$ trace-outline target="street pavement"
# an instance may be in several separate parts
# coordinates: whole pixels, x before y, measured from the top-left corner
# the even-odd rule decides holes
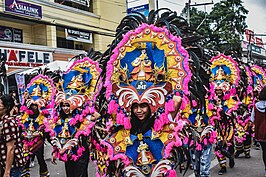
[[[227,168],[227,173],[222,176],[225,177],[232,177],[236,176],[247,177],[263,177],[264,175],[264,170],[262,158],[262,154],[261,150],[255,150],[255,147],[251,147],[251,158],[249,159],[244,158],[244,155],[240,155],[240,157],[236,159],[235,160],[235,164],[236,163],[234,168]],[[51,177],[65,177],[64,163],[57,161],[57,165],[55,165],[51,164],[51,149],[50,145],[46,145],[45,148],[45,157]],[[223,177],[217,174],[220,169],[217,159],[216,160],[215,155],[212,155],[211,170],[211,176],[214,177]],[[37,162],[37,159],[35,157],[35,165],[31,170],[31,176],[34,177],[38,177],[39,175],[39,166]],[[89,177],[95,177],[95,165],[91,162],[88,169],[89,173]],[[188,170],[184,176],[185,177],[194,177],[193,171],[192,170]],[[179,173],[178,172],[178,176],[181,177],[184,175]],[[77,169],[72,169],[75,170],[79,170]]]

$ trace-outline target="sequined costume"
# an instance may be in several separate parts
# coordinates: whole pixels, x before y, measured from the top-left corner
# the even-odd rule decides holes
[[[209,116],[211,121],[215,127],[217,132],[217,140],[215,149],[215,153],[217,157],[220,164],[221,169],[219,172],[221,175],[226,172],[226,157],[229,158],[229,165],[231,169],[234,165],[234,143],[235,125],[236,111],[238,108],[239,103],[238,98],[235,98],[236,90],[240,77],[237,62],[233,60],[230,56],[226,56],[222,54],[212,58],[211,70],[210,91],[208,100],[209,100],[208,106]]]
[[[57,158],[58,159],[65,162],[66,173],[68,177],[72,177],[87,176],[87,170],[89,159],[89,152],[88,137],[90,136],[91,130],[94,125],[94,121],[92,121],[93,116],[96,111],[95,108],[95,100],[101,85],[101,80],[99,76],[101,72],[98,63],[85,56],[83,59],[75,61],[63,75],[61,80],[56,84],[57,90],[55,97],[55,109],[53,110],[52,117],[45,122],[46,126],[46,130],[50,135],[50,140],[53,147],[53,159]],[[80,170],[73,170],[77,168]]]
[[[109,99],[108,112],[111,116],[109,119],[114,128],[102,144],[108,148],[107,152],[110,160],[107,172],[108,175],[129,176],[135,175],[140,177],[149,176],[175,176],[174,163],[172,151],[176,148],[182,147],[182,136],[179,135],[183,127],[183,121],[179,121],[176,116],[181,103],[183,92],[188,93],[188,84],[191,74],[188,64],[188,54],[181,45],[180,38],[171,34],[168,29],[155,26],[147,23],[140,24],[140,26],[125,33],[122,40],[115,46],[113,50],[107,65],[106,81],[105,82],[107,99]],[[149,109],[143,118],[134,111],[136,109]],[[119,27],[126,25],[127,17],[121,23]]]
[[[30,176],[30,171],[29,167],[30,161],[30,155],[36,155],[39,163],[40,169],[40,176],[44,177],[49,176],[47,165],[44,159],[44,149],[45,133],[45,129],[44,120],[50,117],[51,109],[54,105],[54,101],[55,87],[52,80],[48,77],[43,75],[38,75],[31,80],[27,87],[25,91],[21,109],[24,113],[21,118],[21,124],[23,125],[24,133],[23,132],[24,138],[23,142],[24,144],[24,148],[25,152],[29,154],[28,160],[23,172],[23,177],[27,177]]]

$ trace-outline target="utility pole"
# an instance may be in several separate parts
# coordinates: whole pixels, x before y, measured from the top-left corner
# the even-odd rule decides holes
[[[190,7],[203,6],[215,4],[213,2],[214,1],[212,0],[213,1],[209,3],[204,3],[196,4],[198,3],[192,4],[191,5],[191,0],[188,0],[188,3],[186,3],[187,9],[187,21],[190,26]]]
[[[190,8],[191,0],[188,0],[187,7],[187,18],[188,24],[190,27]]]

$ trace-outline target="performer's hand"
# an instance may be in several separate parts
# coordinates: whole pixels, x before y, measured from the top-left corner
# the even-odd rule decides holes
[[[62,148],[59,152],[61,155],[65,153],[67,149],[65,147],[63,150]]]
[[[6,169],[5,172],[3,176],[4,177],[10,177],[10,170],[9,173]]]
[[[56,159],[58,158],[56,156],[53,152],[51,162],[52,164],[57,165]]]

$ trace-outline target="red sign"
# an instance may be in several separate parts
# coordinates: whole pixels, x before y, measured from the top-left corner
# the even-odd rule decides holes
[[[255,43],[258,47],[262,47],[263,49],[263,46],[264,48],[263,41],[261,38],[255,37]]]
[[[254,33],[252,30],[246,29],[245,32],[246,38],[249,43],[250,40],[250,43],[254,43],[255,42]],[[251,40],[250,38],[251,36]]]

